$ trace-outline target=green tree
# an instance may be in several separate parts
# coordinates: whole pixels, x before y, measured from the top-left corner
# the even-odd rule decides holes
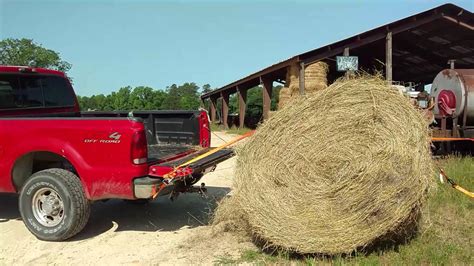
[[[132,110],[132,102],[130,101],[131,89],[133,89],[129,86],[125,87],[120,88],[117,92],[112,92],[110,96],[111,96],[111,101],[113,111],[114,110]]]
[[[0,41],[0,65],[14,65],[38,67],[48,68],[66,72],[71,69],[71,64],[61,59],[60,54],[57,52],[43,47],[39,44],[35,43],[32,39],[15,39],[9,38]]]
[[[209,92],[213,90],[214,89],[212,89],[210,84],[204,84],[202,87],[202,94],[208,93]]]
[[[167,96],[163,104],[164,109],[176,110],[180,109],[189,110],[198,109],[200,104],[199,95],[198,90],[199,92],[199,87],[194,83],[185,83],[178,87],[175,83],[167,88]]]
[[[91,109],[95,110],[99,110],[108,111],[112,110],[111,104],[107,97],[105,95],[101,94],[97,95],[91,97],[95,99],[94,100],[93,103],[96,105],[91,107]]]
[[[202,86],[201,95],[209,92],[213,90],[209,84],[206,84]],[[207,110],[211,109],[210,108],[210,104],[209,100],[207,100],[203,102],[201,107],[202,107]],[[200,102],[200,99],[199,100]]]
[[[130,96],[133,111],[134,110],[158,110],[162,109],[163,102],[165,101],[166,93],[160,90],[154,90],[150,87],[139,86],[134,88]]]

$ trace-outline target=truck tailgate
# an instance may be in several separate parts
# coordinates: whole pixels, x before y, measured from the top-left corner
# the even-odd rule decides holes
[[[188,165],[189,168],[193,169],[193,173],[200,173],[208,168],[212,167],[225,160],[235,155],[233,149],[223,149],[214,153]],[[206,148],[177,159],[157,164],[156,166],[161,167],[170,167],[174,168],[186,162],[203,154],[214,148]]]

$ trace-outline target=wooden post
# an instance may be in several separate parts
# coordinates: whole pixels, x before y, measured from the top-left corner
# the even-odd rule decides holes
[[[216,122],[216,114],[217,102],[217,98],[210,97],[209,99],[210,101],[210,114],[211,122],[214,123]]]
[[[343,56],[349,56],[350,55],[349,52],[349,48],[347,47],[345,48],[344,48],[343,52]]]
[[[299,77],[299,89],[300,95],[304,95],[305,93],[305,66],[304,62],[300,62]]]
[[[273,81],[274,80],[268,79],[262,79],[261,77],[261,82],[263,86],[262,90],[263,96],[263,120],[267,120],[269,118],[269,114],[271,106],[272,89]]]
[[[246,108],[247,94],[247,90],[245,89],[240,89],[238,86],[237,89],[239,101],[239,127],[242,128],[244,127],[245,118]]]
[[[450,59],[452,60],[448,60],[448,64],[450,65],[450,69],[455,69],[455,61],[457,60]]]
[[[385,61],[386,67],[386,80],[390,82],[393,80],[392,67],[392,32],[388,32],[386,38],[386,63]]]
[[[344,48],[343,52],[343,56],[347,56],[351,55],[349,53],[349,48],[347,47],[345,48]],[[345,77],[348,78],[349,78],[350,74],[351,76],[351,71],[346,71],[345,73]]]
[[[224,92],[221,92],[222,104],[222,121],[224,129],[228,129],[228,121],[229,103],[229,94]]]

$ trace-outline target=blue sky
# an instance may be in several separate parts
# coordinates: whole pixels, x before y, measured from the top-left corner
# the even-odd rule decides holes
[[[77,1],[0,0],[0,38],[31,38],[46,47],[61,53],[62,57],[74,66],[68,74],[73,77],[77,94],[84,95],[107,93],[127,85],[134,86],[144,85],[162,89],[174,83],[195,82],[199,85],[209,83],[213,87],[219,87],[280,61],[295,55],[431,8],[446,3],[442,1],[414,0],[393,1],[371,0],[345,1],[341,0],[303,1],[224,1],[152,1],[148,0],[128,1],[91,1],[87,0]],[[473,11],[474,0],[459,0],[452,3]]]

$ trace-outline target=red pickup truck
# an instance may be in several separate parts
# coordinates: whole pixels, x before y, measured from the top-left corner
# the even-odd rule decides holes
[[[48,69],[10,66],[0,66],[0,193],[19,193],[19,209],[26,227],[39,239],[53,241],[65,240],[80,232],[87,223],[90,212],[90,204],[94,201],[106,199],[147,200],[156,196],[169,195],[198,190],[192,187],[205,173],[214,169],[217,164],[234,155],[232,150],[224,149],[196,161],[177,171],[171,181],[163,177],[183,163],[197,157],[210,149],[210,131],[208,115],[205,111],[149,111],[127,112],[81,112],[73,88],[64,73]]]

